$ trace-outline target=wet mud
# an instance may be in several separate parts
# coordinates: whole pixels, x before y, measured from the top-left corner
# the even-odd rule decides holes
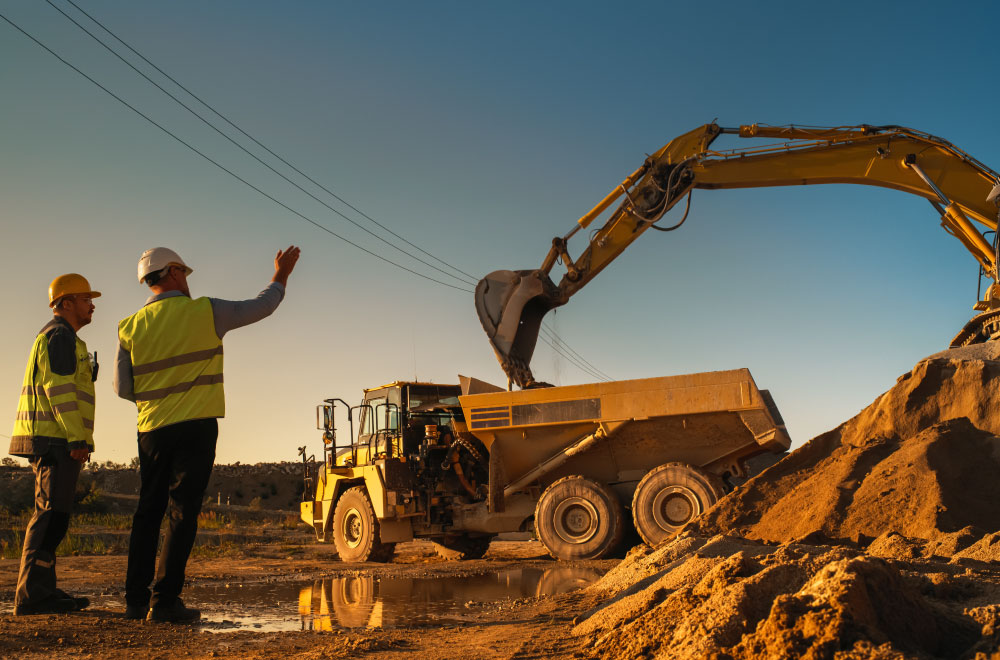
[[[178,625],[124,620],[121,584],[126,563],[124,556],[66,557],[59,558],[60,584],[66,590],[92,598],[91,608],[71,615],[12,616],[12,600],[17,567],[14,560],[0,560],[0,658],[165,658],[218,657],[263,658],[302,657],[459,658],[588,657],[582,641],[570,635],[573,619],[599,602],[584,589],[600,580],[618,561],[560,562],[549,559],[538,542],[495,541],[485,559],[461,562],[440,560],[430,543],[402,544],[391,564],[346,564],[334,558],[327,547],[314,543],[289,550],[287,545],[251,546],[241,558],[192,559],[183,596],[187,605],[201,609],[204,617],[196,624]]]
[[[365,574],[290,581],[244,581],[211,582],[194,585],[184,591],[185,604],[202,610],[202,620],[195,626],[209,632],[235,632],[241,630],[272,632],[305,630],[328,631],[336,629],[430,627],[445,625],[461,625],[475,620],[476,613],[485,605],[519,603],[533,598],[570,593],[596,582],[607,572],[605,568],[557,565],[552,567],[513,568],[469,575],[407,576]],[[112,611],[124,609],[124,601],[117,595],[98,595],[92,599],[94,608]]]

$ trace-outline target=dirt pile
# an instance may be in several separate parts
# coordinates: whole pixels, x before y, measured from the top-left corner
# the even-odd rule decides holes
[[[636,551],[590,589],[609,591],[615,595],[596,609],[580,617],[572,632],[585,638],[589,651],[601,658],[736,658],[758,660],[770,658],[846,658],[975,657],[975,652],[996,649],[993,637],[1000,615],[998,606],[980,607],[983,602],[997,603],[1000,592],[997,570],[979,572],[942,562],[914,566],[869,556],[857,548],[788,544],[776,547],[742,539],[721,536],[709,539],[687,533],[656,551]],[[622,576],[643,576],[630,585]]]
[[[914,551],[920,556],[931,554],[954,555],[1000,527],[1000,489],[997,485],[1000,461],[1000,360],[956,360],[943,355],[922,361],[865,410],[836,429],[815,438],[719,502],[692,526],[699,535],[726,533],[780,544],[795,540],[821,542],[833,539],[851,539],[863,546],[889,532],[931,543]],[[980,556],[997,558],[997,541],[981,549]]]
[[[673,541],[656,549],[638,548],[591,589],[608,594],[602,605],[578,619],[573,632],[583,638],[594,656],[609,658],[747,659],[796,658],[880,659],[885,658],[1000,658],[1000,343],[934,355],[923,361],[856,417],[812,440],[728,495]]]

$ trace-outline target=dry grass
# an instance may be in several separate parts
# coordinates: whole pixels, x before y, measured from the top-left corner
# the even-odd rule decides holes
[[[215,542],[208,542],[193,546],[191,553],[191,557],[204,558],[240,558],[245,556],[244,546],[227,541],[221,541]]]

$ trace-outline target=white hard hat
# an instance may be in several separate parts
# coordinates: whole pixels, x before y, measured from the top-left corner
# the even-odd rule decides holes
[[[138,263],[138,279],[140,283],[143,283],[145,277],[151,273],[161,270],[171,265],[176,265],[185,269],[186,274],[191,274],[194,270],[187,266],[178,254],[169,248],[161,247],[157,247],[145,251],[141,256]]]

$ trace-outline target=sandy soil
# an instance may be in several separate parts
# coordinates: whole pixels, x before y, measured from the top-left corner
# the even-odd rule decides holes
[[[130,621],[122,618],[121,589],[126,563],[124,556],[60,557],[60,586],[69,592],[89,596],[95,602],[85,611],[67,615],[12,616],[12,601],[17,569],[15,560],[0,560],[0,657],[35,658],[226,658],[340,658],[373,654],[380,658],[556,658],[589,657],[585,640],[570,634],[574,618],[598,605],[599,597],[585,590],[556,595],[467,603],[460,622],[404,624],[380,629],[330,627],[328,631],[261,632],[229,622],[197,625],[167,624]],[[592,562],[554,562],[537,542],[496,541],[484,559],[452,563],[437,558],[430,543],[414,543],[399,545],[394,562],[387,564],[345,564],[334,558],[326,546],[309,545],[289,556],[287,546],[255,547],[239,558],[192,559],[188,568],[189,593],[204,587],[250,586],[286,582],[304,583],[339,576],[447,577],[517,569],[579,568],[603,571],[619,563],[615,560]],[[274,608],[272,603],[253,602],[244,607],[232,598],[214,603],[187,599],[187,605],[201,607],[204,617],[218,621],[219,616],[249,614]]]
[[[853,419],[811,440],[725,497],[673,540],[652,551],[639,548],[588,591],[606,594],[600,606],[580,617],[574,630],[596,657],[611,659],[730,660],[767,660],[777,658],[852,660],[951,658],[966,660],[1000,660],[1000,429],[1000,361],[961,351],[923,360]]]
[[[578,617],[573,633],[584,638],[591,655],[609,660],[660,658],[675,660],[769,660],[773,658],[864,660],[951,658],[967,660],[993,660],[1000,657],[1000,566],[968,558],[920,557],[900,535],[887,536],[865,549],[850,545],[766,544],[733,536],[701,537],[685,531],[676,540],[654,550],[639,546],[620,564],[586,590],[605,596],[597,608]]]

